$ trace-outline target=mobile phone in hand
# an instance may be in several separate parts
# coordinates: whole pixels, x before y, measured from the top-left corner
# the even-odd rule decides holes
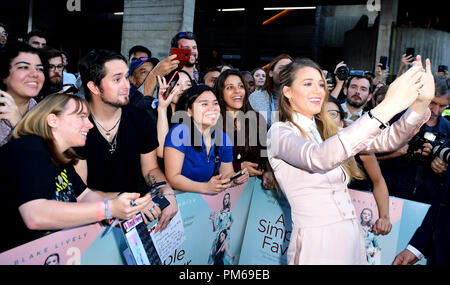
[[[381,70],[386,70],[387,66],[387,58],[388,60],[387,56],[380,56],[380,61],[379,61],[381,64]]]
[[[182,69],[187,62],[189,62],[191,51],[190,49],[176,48],[171,48],[171,52],[170,55],[176,54],[178,56],[174,59],[181,61],[180,62],[178,66],[177,69]]]
[[[242,172],[238,172],[238,173],[231,177],[230,176],[230,181],[232,181],[238,178],[244,174]]]
[[[406,57],[410,56],[411,54],[414,58],[415,53],[415,49],[410,47],[411,48],[406,48]]]
[[[166,100],[168,96],[169,96],[179,79],[178,70],[175,70],[175,71],[171,73],[166,77],[170,76],[170,78],[168,82],[168,86],[164,93],[162,95],[164,100]]]
[[[162,194],[159,193],[153,197],[152,196],[152,200],[153,202],[158,204],[157,206],[159,207],[161,211],[167,207],[170,203]]]

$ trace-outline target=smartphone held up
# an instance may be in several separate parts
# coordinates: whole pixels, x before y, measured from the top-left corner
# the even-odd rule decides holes
[[[170,55],[176,54],[178,56],[174,59],[181,61],[180,62],[178,66],[177,69],[182,69],[189,60],[190,59],[191,51],[190,49],[176,48],[172,48],[171,51]]]

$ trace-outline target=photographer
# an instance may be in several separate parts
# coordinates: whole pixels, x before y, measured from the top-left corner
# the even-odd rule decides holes
[[[448,223],[450,218],[449,203],[449,197],[448,193],[450,185],[450,172],[447,170],[445,184],[442,193],[434,200],[425,217],[421,225],[416,231],[409,243],[406,249],[399,253],[394,260],[393,265],[412,265],[424,257],[427,257],[427,265],[450,265],[450,250],[449,243],[450,223]]]
[[[444,77],[435,77],[435,97],[428,106],[431,111],[431,117],[421,128],[418,134],[406,145],[395,152],[387,154],[377,154],[382,172],[388,186],[390,195],[426,203],[431,203],[433,196],[437,195],[444,183],[444,174],[448,165],[432,153],[432,145],[430,140],[424,137],[426,132],[434,134],[441,143],[441,144],[450,138],[450,122],[442,117],[442,113],[450,102],[450,92]]]
[[[334,98],[339,99],[340,99],[339,96],[341,92],[347,78],[346,72],[342,72],[348,70],[346,65],[343,60],[337,64],[335,69],[334,72],[335,85],[333,89],[330,93]]]

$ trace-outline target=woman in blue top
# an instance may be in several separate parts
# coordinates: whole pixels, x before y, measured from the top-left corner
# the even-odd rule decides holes
[[[190,87],[182,94],[177,104],[176,111],[187,111],[188,119],[184,119],[182,124],[175,125],[166,136],[164,151],[164,160],[166,177],[174,188],[179,190],[209,194],[217,194],[234,185],[243,183],[248,180],[248,174],[246,169],[240,171],[243,175],[233,180],[229,179],[235,174],[233,170],[233,149],[231,141],[223,131],[216,127],[220,114],[220,108],[216,95],[210,87],[203,85]]]

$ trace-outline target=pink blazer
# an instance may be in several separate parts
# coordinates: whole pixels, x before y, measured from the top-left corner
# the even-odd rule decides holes
[[[356,213],[347,190],[348,176],[340,165],[350,157],[361,152],[387,152],[396,150],[409,141],[412,137],[429,118],[430,112],[425,115],[416,114],[412,109],[408,109],[406,113],[396,122],[391,126],[383,130],[379,129],[380,123],[366,114],[346,128],[339,130],[335,136],[329,138],[320,144],[302,137],[299,130],[290,122],[278,122],[273,124],[268,133],[268,157],[276,178],[283,192],[290,203],[293,226],[288,256],[295,253],[295,242],[299,228],[323,226],[346,219],[356,219]]]

